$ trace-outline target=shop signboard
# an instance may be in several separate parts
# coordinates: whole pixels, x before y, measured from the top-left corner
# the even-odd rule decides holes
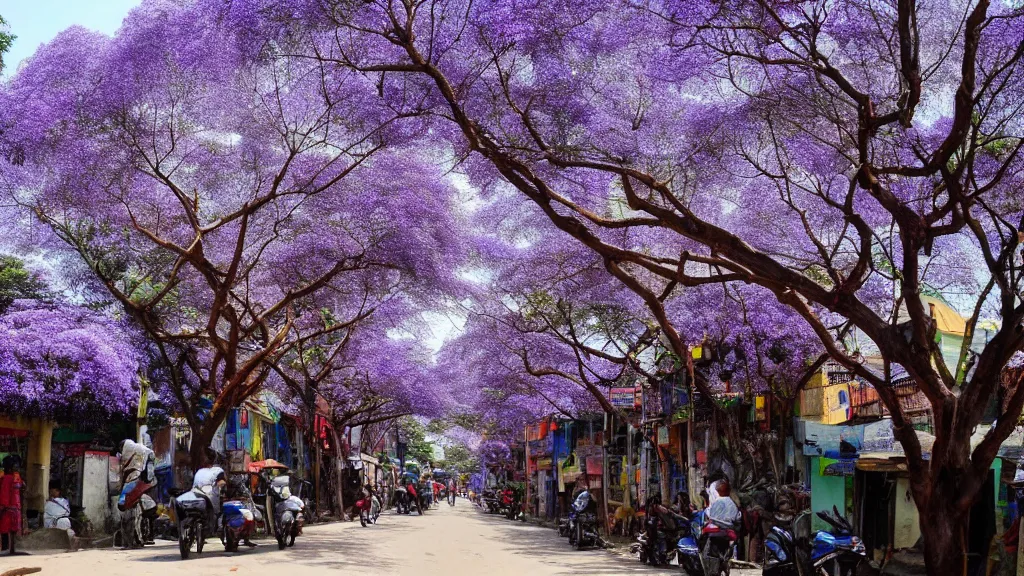
[[[634,387],[619,387],[610,389],[610,401],[613,407],[629,409],[633,408],[636,403],[637,389]]]

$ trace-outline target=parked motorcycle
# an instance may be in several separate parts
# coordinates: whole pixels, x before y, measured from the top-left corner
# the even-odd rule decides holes
[[[202,553],[206,538],[215,531],[216,522],[212,500],[204,494],[193,491],[186,491],[177,496],[174,501],[175,514],[178,522],[178,538],[180,555],[183,560],[188,559],[193,545],[195,545],[197,555]]]
[[[569,543],[574,549],[579,550],[591,546],[600,546],[604,543],[598,533],[598,525],[595,504],[587,491],[580,493],[572,504],[573,512],[570,516]]]
[[[728,576],[730,572],[730,560],[734,553],[738,537],[734,529],[722,527],[707,521],[706,510],[694,514],[689,523],[681,526],[675,550],[669,553],[668,560],[670,564],[679,564],[687,576]]]
[[[649,564],[653,566],[660,566],[669,562],[670,557],[676,557],[677,543],[682,536],[689,533],[688,527],[689,521],[684,517],[675,515],[680,524],[671,528],[665,525],[665,521],[653,510],[653,506],[648,505],[644,528],[637,537],[637,542],[633,543],[630,548],[631,554],[636,555],[641,563]]]
[[[175,512],[178,519],[179,551],[182,559],[188,559],[193,544],[195,544],[197,554],[201,554],[207,538],[218,534],[227,552],[236,552],[240,543],[251,535],[255,525],[254,514],[248,507],[244,493],[235,494],[240,498],[224,500],[221,487],[211,487],[209,492],[198,488],[181,494],[175,498]],[[244,490],[244,486],[235,490]]]
[[[145,493],[153,487],[155,483],[145,481],[137,476],[134,480],[124,480],[122,491],[117,506],[120,513],[119,531],[121,538],[121,545],[126,548],[138,548],[152,541],[151,525],[148,517],[144,518],[144,514],[154,515],[156,510],[156,502]]]
[[[834,506],[832,513],[821,511],[817,512],[817,516],[831,526],[835,531],[817,531],[809,542],[805,539],[795,537],[792,531],[778,525],[773,526],[765,541],[765,560],[763,566],[763,575],[768,576],[809,576],[823,574],[834,576],[854,576],[860,567],[866,560],[866,549],[861,539],[853,534],[853,527],[839,512]]]
[[[305,503],[299,498],[290,492],[291,479],[289,475],[280,475],[271,480],[269,491],[273,508],[273,523],[274,535],[280,549],[294,545],[295,539],[301,532],[304,521]]]
[[[558,533],[560,537],[568,537],[569,535],[571,524],[571,517],[567,516],[558,519]]]
[[[500,513],[500,501],[498,496],[493,490],[486,490],[482,496],[483,506],[487,513],[492,514]]]
[[[222,506],[220,521],[220,538],[227,552],[236,552],[241,542],[246,539],[253,533],[255,525],[254,514],[248,507],[246,502],[241,499],[225,501]]]
[[[510,488],[506,488],[501,492],[500,496],[499,513],[510,520],[514,519],[514,516],[516,504],[514,491]]]

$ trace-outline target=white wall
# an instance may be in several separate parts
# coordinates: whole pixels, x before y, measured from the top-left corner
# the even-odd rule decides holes
[[[111,516],[111,511],[109,491],[109,454],[105,452],[98,452],[86,451],[84,458],[82,496],[82,503],[85,509],[84,511],[91,523],[94,531],[98,533],[104,532],[108,517]]]
[[[897,549],[913,547],[920,537],[919,515],[911,493],[910,480],[906,478],[899,478],[896,485],[895,504],[895,522],[893,538],[894,546]]]

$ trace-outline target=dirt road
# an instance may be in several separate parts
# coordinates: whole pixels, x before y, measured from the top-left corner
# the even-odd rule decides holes
[[[262,575],[299,576],[337,575],[460,576],[466,575],[495,576],[547,576],[583,574],[590,576],[681,574],[677,571],[655,570],[605,550],[573,551],[555,531],[483,514],[461,498],[454,509],[445,505],[422,516],[401,516],[386,512],[375,526],[363,528],[357,523],[340,523],[308,527],[293,547],[280,552],[273,541],[264,540],[259,548],[228,555],[218,541],[209,540],[202,556],[180,561],[176,543],[164,541],[140,551],[90,550],[73,553],[39,554],[14,558],[0,556],[0,572],[19,566],[40,566],[40,576],[236,576]],[[733,570],[733,576],[751,576],[760,572]]]

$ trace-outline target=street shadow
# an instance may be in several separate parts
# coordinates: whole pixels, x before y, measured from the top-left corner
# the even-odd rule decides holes
[[[277,544],[272,540],[258,541],[259,546],[255,548],[240,548],[239,552],[227,552],[220,541],[215,538],[212,538],[205,543],[202,554],[197,554],[193,546],[188,560],[182,560],[176,541],[169,545],[163,544],[154,548],[146,547],[142,550],[150,550],[159,551],[159,553],[141,557],[132,558],[132,561],[149,562],[170,562],[174,561],[185,562],[199,561],[208,558],[221,558],[242,557],[265,554],[278,551]]]
[[[198,556],[194,550],[188,560],[182,561],[176,543],[165,543],[151,549],[153,553],[133,560],[144,562],[195,562],[200,569],[205,560],[270,555],[265,562],[281,563],[354,572],[362,572],[368,569],[384,573],[397,573],[402,567],[393,560],[371,552],[380,547],[380,539],[390,540],[403,534],[422,533],[425,519],[430,516],[431,512],[421,516],[416,514],[401,515],[389,510],[381,515],[377,524],[363,527],[355,520],[349,529],[339,532],[336,524],[318,524],[306,526],[302,535],[297,538],[294,546],[279,550],[276,541],[270,538],[257,540],[258,548],[243,549],[236,553],[226,552],[218,538],[212,538],[207,541],[202,554]]]
[[[476,520],[490,525],[500,536],[499,541],[509,553],[531,557],[553,568],[557,574],[574,575],[585,573],[589,576],[635,574],[646,574],[655,575],[680,573],[677,567],[656,568],[642,564],[637,560],[619,555],[616,551],[594,548],[577,551],[570,546],[567,538],[560,537],[556,530],[520,522],[509,521],[503,517],[479,512],[476,516]]]

